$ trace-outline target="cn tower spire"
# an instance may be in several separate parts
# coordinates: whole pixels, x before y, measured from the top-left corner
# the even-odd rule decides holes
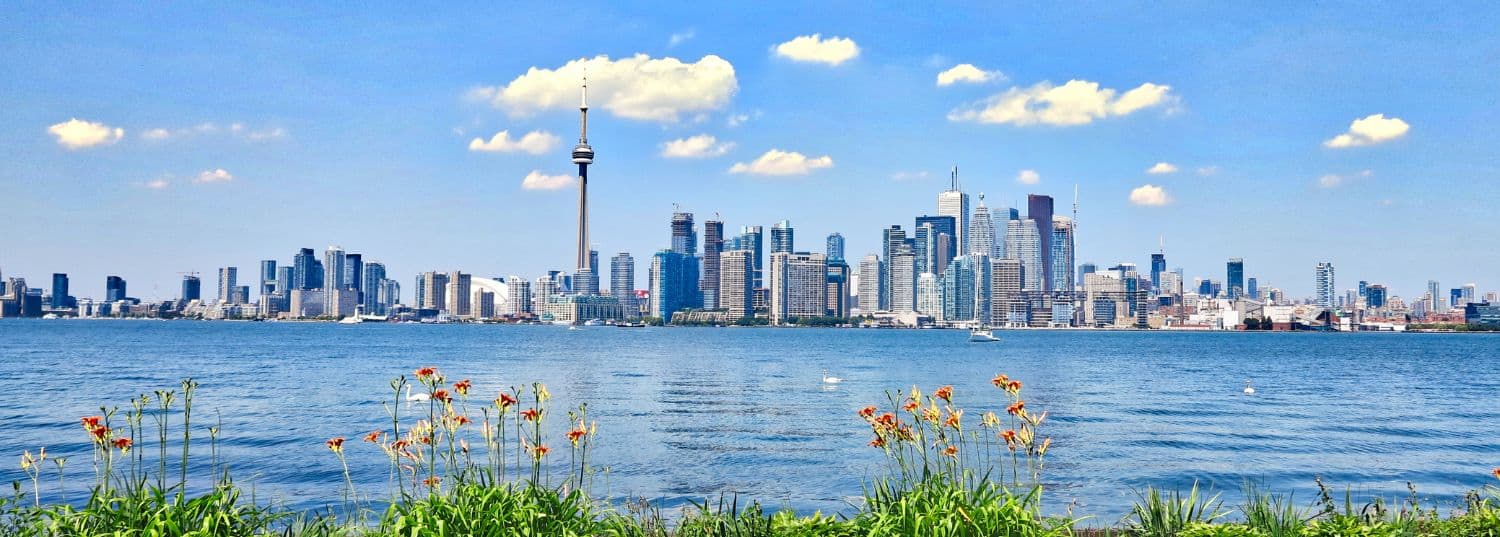
[[[582,82],[580,108],[580,138],[572,153],[572,162],[578,165],[579,189],[578,213],[577,262],[576,266],[580,271],[586,269],[591,270],[588,237],[587,200],[587,175],[588,167],[593,161],[594,151],[587,142],[587,79],[585,74]]]

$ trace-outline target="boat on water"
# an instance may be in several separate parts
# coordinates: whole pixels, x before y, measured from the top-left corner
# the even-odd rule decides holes
[[[987,342],[995,342],[1000,340],[998,339],[989,328],[976,328],[971,330],[969,341],[978,343]]]
[[[339,320],[337,324],[359,324],[365,321],[361,317],[357,316],[349,316]]]
[[[602,326],[604,323],[602,319],[591,319],[583,323],[583,326]]]

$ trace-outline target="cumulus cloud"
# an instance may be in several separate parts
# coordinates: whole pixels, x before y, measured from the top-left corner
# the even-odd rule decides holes
[[[56,137],[59,144],[69,149],[78,149],[112,144],[124,137],[124,130],[120,128],[114,128],[99,122],[93,122],[73,118],[68,121],[55,124],[47,128],[48,132]]]
[[[734,142],[719,142],[716,137],[706,134],[671,140],[662,144],[661,156],[668,158],[704,158],[722,156],[735,146]]]
[[[816,169],[827,168],[833,166],[833,160],[828,155],[812,158],[801,153],[776,149],[771,149],[750,163],[736,163],[729,169],[729,173],[745,173],[759,175],[805,175]]]
[[[1377,144],[1402,137],[1409,131],[1410,125],[1401,119],[1394,117],[1387,118],[1384,114],[1374,114],[1363,118],[1352,121],[1348,131],[1325,141],[1323,145],[1330,148],[1344,148]]]
[[[1016,177],[1016,182],[1020,184],[1029,185],[1034,185],[1039,183],[1041,179],[1039,173],[1034,170],[1026,169],[1019,172]]]
[[[1318,178],[1318,185],[1323,188],[1330,189],[1340,187],[1354,179],[1359,178],[1365,178],[1373,176],[1373,170],[1366,169],[1354,174],[1326,174]]]
[[[675,123],[685,114],[691,115],[722,108],[738,90],[734,66],[717,55],[708,55],[691,64],[672,57],[652,58],[644,54],[614,60],[603,55],[570,61],[555,69],[533,67],[503,86],[483,87],[472,90],[471,96],[487,101],[515,116],[524,116],[551,109],[577,109],[580,97],[580,85],[586,73],[589,81],[590,105],[627,119]]]
[[[789,41],[781,43],[774,48],[776,55],[796,61],[802,62],[821,63],[836,66],[854,58],[859,55],[860,49],[852,39],[839,37],[822,38],[821,34],[816,33],[811,35],[799,36]]]
[[[981,83],[1004,80],[1004,75],[999,71],[985,71],[971,64],[963,63],[938,73],[936,81],[937,86],[948,86],[957,83]]]
[[[1178,171],[1178,167],[1168,162],[1159,162],[1146,170],[1146,173],[1156,175],[1171,174]]]
[[[234,178],[231,173],[221,168],[211,170],[207,170],[200,173],[193,179],[193,183],[222,183],[232,181]]]
[[[1098,119],[1128,115],[1143,109],[1171,104],[1177,99],[1170,91],[1170,86],[1146,83],[1120,94],[1116,89],[1101,88],[1099,83],[1082,80],[1071,80],[1059,87],[1047,82],[1042,82],[1027,88],[1014,87],[1002,93],[951,111],[948,115],[948,120],[1023,126],[1038,124],[1068,126],[1088,124]]]
[[[528,190],[557,190],[569,187],[574,183],[574,178],[567,175],[549,175],[533,169],[522,181],[522,188]]]
[[[562,142],[560,138],[545,131],[535,131],[529,132],[516,139],[512,139],[507,130],[502,130],[494,135],[487,141],[480,137],[473,138],[468,145],[469,151],[484,152],[522,152],[537,155],[546,153],[557,147]]]
[[[1143,206],[1163,206],[1171,203],[1172,199],[1167,193],[1164,188],[1150,184],[1146,184],[1130,191],[1129,198],[1131,204]]]

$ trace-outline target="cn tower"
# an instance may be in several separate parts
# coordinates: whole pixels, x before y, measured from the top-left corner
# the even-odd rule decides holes
[[[587,178],[588,166],[593,162],[594,152],[587,140],[587,80],[585,76],[583,83],[580,108],[581,118],[580,138],[572,153],[572,161],[578,165],[579,192],[578,211],[577,259],[577,268],[581,271],[590,269],[587,217]]]

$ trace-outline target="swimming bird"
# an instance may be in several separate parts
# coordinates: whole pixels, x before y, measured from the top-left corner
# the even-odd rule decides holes
[[[406,402],[426,402],[430,400],[430,394],[424,393],[419,393],[413,394],[411,391],[411,385],[406,385]]]
[[[1246,385],[1242,392],[1247,395],[1252,395],[1256,393],[1256,391],[1251,385],[1251,381],[1247,379],[1245,382]]]
[[[843,379],[838,377],[832,377],[828,376],[828,372],[825,368],[822,373],[822,382],[826,384],[836,384],[842,382]]]

